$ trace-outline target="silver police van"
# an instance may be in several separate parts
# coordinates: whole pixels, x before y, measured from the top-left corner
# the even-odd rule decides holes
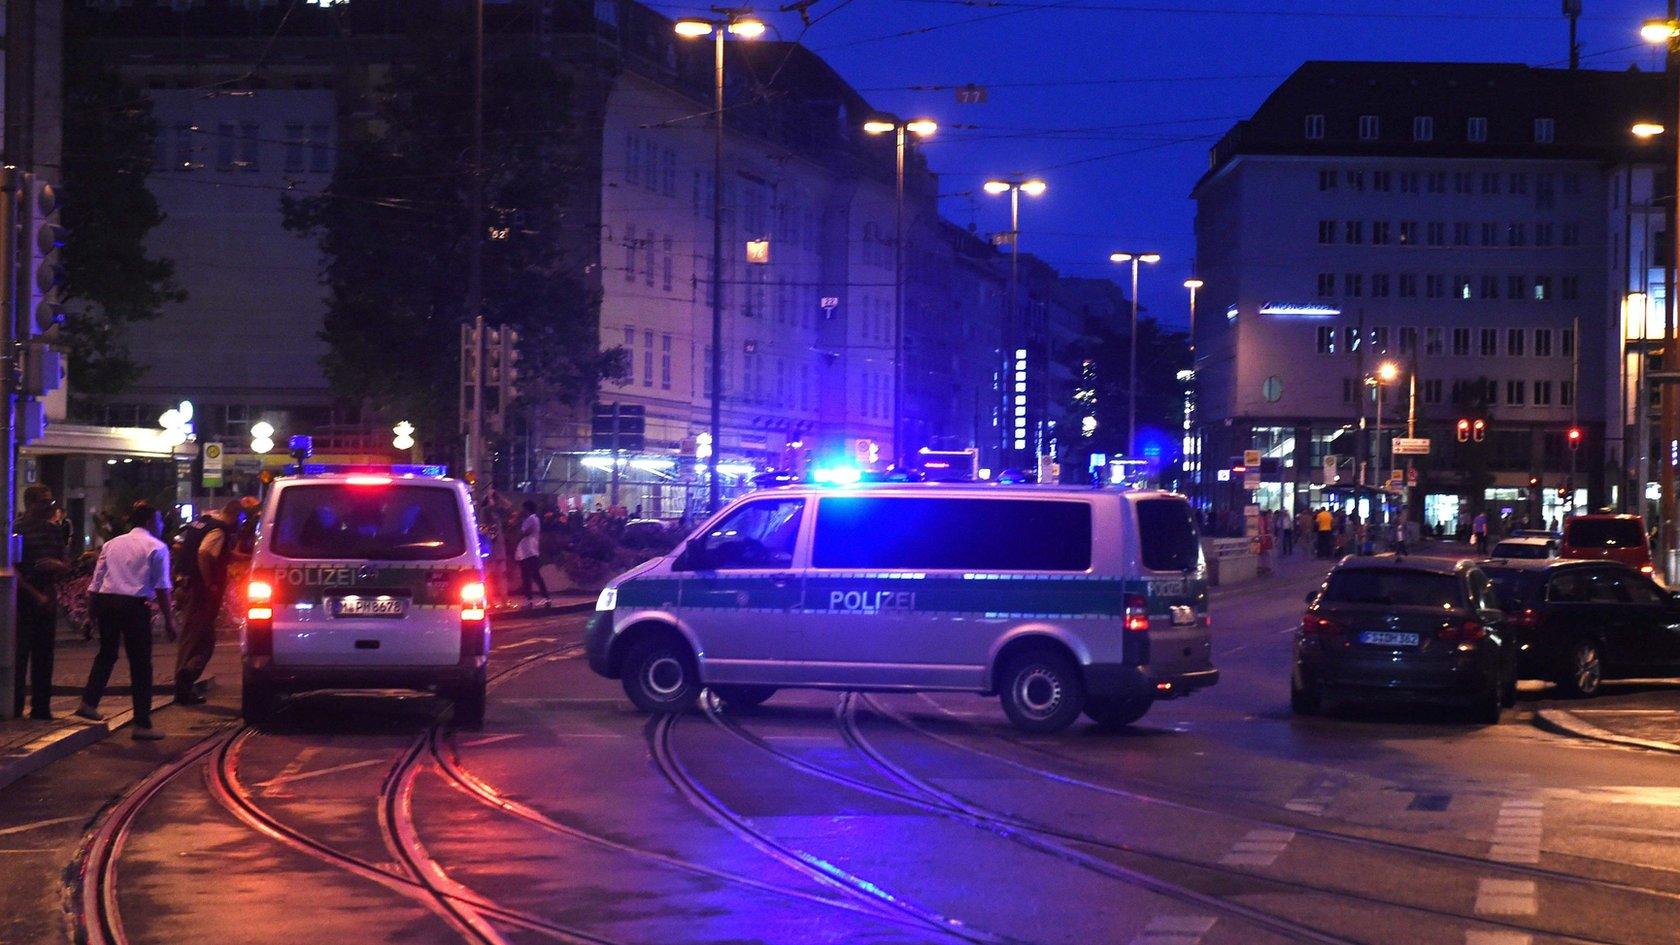
[[[1183,497],[1171,493],[1050,486],[906,484],[839,488],[787,487],[753,493],[730,504],[669,555],[648,562],[617,578],[601,594],[585,638],[590,666],[602,676],[620,679],[631,702],[648,712],[684,712],[705,686],[728,705],[755,706],[783,687],[881,691],[967,691],[997,696],[1014,725],[1036,733],[1063,729],[1083,712],[1101,725],[1125,725],[1142,717],[1154,702],[1214,684],[1205,568],[1192,509]]]

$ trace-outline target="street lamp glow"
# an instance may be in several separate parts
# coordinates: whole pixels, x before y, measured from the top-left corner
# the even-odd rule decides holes
[[[1648,139],[1662,134],[1666,131],[1665,126],[1659,123],[1642,121],[1634,124],[1630,129],[1632,134],[1643,139]]]
[[[1161,256],[1156,253],[1146,253],[1139,257],[1140,261],[1147,264],[1152,264],[1157,263],[1161,260]]]
[[[1680,35],[1680,29],[1674,21],[1659,19],[1647,20],[1641,27],[1639,33],[1642,39],[1646,42],[1654,44],[1663,44]]]
[[[1385,361],[1378,366],[1377,371],[1377,376],[1379,380],[1385,383],[1392,382],[1399,376],[1400,370],[1399,365],[1392,361]]]
[[[1201,289],[1204,285],[1204,281],[1196,278],[1186,279],[1182,286],[1189,289]]]
[[[884,120],[869,120],[864,123],[863,130],[867,133],[873,135],[885,134],[893,131],[896,127],[893,122]]]
[[[905,125],[906,130],[920,137],[927,137],[932,135],[937,131],[938,125],[933,119],[914,119]]]
[[[987,194],[998,195],[1006,192],[1012,187],[1008,182],[1000,180],[988,180],[983,185],[983,189]]]
[[[1030,196],[1036,197],[1041,195],[1047,190],[1047,186],[1046,182],[1040,179],[1030,179],[1020,184],[1020,190]]]
[[[710,22],[696,19],[680,19],[675,22],[673,27],[676,34],[686,38],[696,38],[710,35],[714,28]]]
[[[746,39],[753,39],[763,35],[767,28],[763,22],[755,19],[746,18],[735,20],[728,25],[727,29],[730,34]]]
[[[1116,263],[1123,263],[1130,262],[1133,258],[1132,254],[1127,253],[1115,252],[1110,255],[1110,261]]]

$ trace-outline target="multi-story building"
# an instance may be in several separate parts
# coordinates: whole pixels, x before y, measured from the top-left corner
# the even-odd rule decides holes
[[[1303,66],[1213,148],[1210,168],[1194,189],[1202,306],[1197,328],[1199,433],[1205,454],[1205,491],[1218,513],[1251,505],[1290,508],[1358,499],[1360,485],[1383,487],[1395,469],[1416,468],[1408,500],[1426,528],[1462,529],[1475,510],[1555,523],[1566,509],[1621,501],[1615,483],[1604,479],[1607,428],[1620,440],[1620,413],[1609,418],[1607,364],[1614,374],[1627,281],[1615,275],[1628,245],[1619,230],[1620,168],[1647,160],[1628,127],[1661,105],[1659,77],[1496,64],[1313,62]],[[1428,456],[1394,458],[1390,440],[1406,435],[1415,410],[1415,436],[1432,440]],[[1483,439],[1459,443],[1458,420],[1482,421]],[[1262,455],[1258,489],[1251,470],[1232,473],[1252,449]],[[1576,423],[1586,431],[1579,453],[1569,451],[1565,434]],[[1381,365],[1392,360],[1399,376],[1381,384]]]

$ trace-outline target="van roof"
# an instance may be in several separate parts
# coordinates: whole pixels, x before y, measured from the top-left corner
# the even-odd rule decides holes
[[[274,485],[279,486],[302,484],[343,484],[366,485],[397,483],[405,485],[426,485],[453,486],[459,481],[451,478],[407,473],[359,472],[355,473],[324,473],[280,476],[275,480]]]
[[[1116,496],[1132,500],[1161,497],[1184,498],[1179,494],[1162,490],[1122,490],[1070,484],[1006,484],[990,482],[949,483],[923,482],[919,483],[872,483],[838,486],[795,484],[761,491],[766,494],[786,495],[791,494],[815,496],[930,496],[1058,496],[1069,497]]]

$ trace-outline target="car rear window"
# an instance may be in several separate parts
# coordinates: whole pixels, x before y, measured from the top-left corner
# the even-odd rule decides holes
[[[1200,564],[1200,551],[1195,518],[1188,502],[1179,498],[1162,497],[1137,500],[1135,504],[1140,534],[1140,550],[1143,567],[1150,570],[1167,571],[1187,571],[1195,569]]]
[[[1509,610],[1522,610],[1532,605],[1538,596],[1538,591],[1541,585],[1541,576],[1531,572],[1515,569],[1503,569],[1488,567],[1483,570],[1491,580],[1502,609]]]
[[[1462,606],[1464,602],[1461,581],[1456,575],[1396,569],[1354,569],[1335,570],[1330,576],[1327,589],[1320,599],[1323,603],[1362,604],[1450,608]]]
[[[1566,526],[1566,543],[1577,547],[1594,548],[1620,548],[1641,547],[1645,542],[1645,538],[1639,521],[1631,519],[1593,519],[1577,518],[1569,521]]]
[[[363,559],[397,561],[420,561],[450,559],[466,553],[466,541],[455,490],[438,486],[324,483],[287,486],[281,493],[273,527],[272,548],[278,556],[301,559]]]
[[[1085,571],[1091,566],[1091,506],[1085,502],[990,499],[843,496],[822,498],[818,508],[812,563],[817,568],[915,570],[1028,571]]]
[[[1491,557],[1498,557],[1522,559],[1541,559],[1549,557],[1549,551],[1546,544],[1526,542],[1501,542],[1493,546]]]

